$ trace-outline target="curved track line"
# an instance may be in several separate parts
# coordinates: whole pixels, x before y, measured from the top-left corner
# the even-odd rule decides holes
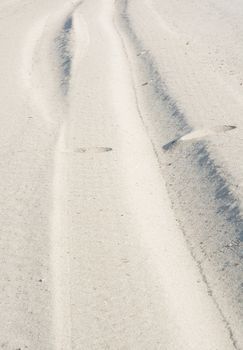
[[[21,79],[20,84],[26,90],[26,94],[34,109],[37,109],[46,122],[48,126],[52,125],[63,120],[66,109],[63,104],[63,100],[60,88],[61,85],[60,76],[58,72],[58,57],[56,57],[55,47],[54,43],[60,32],[68,17],[72,16],[74,13],[82,3],[82,1],[77,1],[66,4],[62,9],[43,18],[31,28],[29,33],[26,38],[26,42],[22,54],[22,62],[20,76]]]
[[[212,294],[212,290],[204,271],[201,263],[197,257],[195,253],[190,240],[183,229],[181,229],[187,243],[190,253],[193,259],[196,263],[197,267],[204,282],[208,291],[208,293],[211,297],[215,306],[218,311],[221,318],[226,328],[231,342],[233,347],[237,350],[242,350],[235,338],[234,330],[232,328],[230,322],[227,318],[219,304],[216,297]],[[144,119],[142,110],[140,106],[140,100],[138,92],[136,88],[135,79],[136,81],[135,74],[133,71],[133,67],[129,53],[127,45],[123,36],[116,25],[115,25],[117,32],[119,36],[129,65],[132,82],[138,113],[145,129],[149,135],[148,129]],[[135,42],[135,46],[141,54],[145,54],[146,55],[148,51],[142,47],[142,45],[133,29],[130,19],[127,12],[128,0],[122,1],[124,7],[121,16],[122,16],[130,36],[130,40]],[[161,169],[161,161],[160,157],[159,152],[154,141],[149,137],[155,153],[158,163],[158,164]],[[182,117],[182,124],[185,123],[185,126],[188,127],[188,134],[193,130],[188,126],[186,121],[183,120],[185,116],[181,115],[179,116]],[[152,57],[148,58],[152,67],[154,63]],[[158,76],[158,81],[160,81],[162,77]],[[116,0],[117,2],[120,0]]]
[[[58,56],[55,55],[55,39],[65,25],[68,18],[73,18],[73,29],[72,45],[74,64],[71,70],[75,69],[75,60],[79,60],[84,54],[89,42],[89,37],[87,27],[80,13],[77,12],[78,7],[82,4],[82,1],[75,1],[67,5],[55,13],[44,17],[36,24],[31,29],[26,39],[26,43],[22,55],[22,69],[20,73],[21,81],[21,87],[25,89],[29,101],[30,99],[34,109],[37,109],[41,116],[45,120],[47,128],[60,125],[59,135],[54,155],[53,186],[53,200],[51,220],[51,260],[52,272],[53,314],[53,341],[55,350],[68,350],[72,348],[71,338],[70,283],[69,240],[67,234],[68,231],[66,222],[66,204],[67,166],[66,159],[67,155],[62,151],[67,149],[68,138],[67,132],[68,100],[63,100],[60,87],[61,83],[58,72]],[[44,79],[48,76],[47,71],[51,75],[47,81]]]
[[[68,170],[67,152],[69,141],[69,101],[70,97],[68,93],[65,100],[66,108],[66,114],[60,129],[59,136],[55,151],[54,166],[53,191],[53,204],[51,236],[52,238],[52,255],[53,278],[54,300],[54,312],[53,321],[55,333],[55,350],[67,350],[72,349],[72,324],[70,286],[70,252],[68,232],[67,211],[67,197],[66,190],[67,186]],[[78,13],[78,7],[83,2],[78,2],[73,8],[73,10],[66,15],[65,24],[68,18],[72,18],[72,48],[71,46],[72,54],[70,66],[70,85],[73,78],[72,72],[75,72],[75,64],[76,60],[80,62],[88,46],[89,40],[89,35],[87,26],[80,13]]]

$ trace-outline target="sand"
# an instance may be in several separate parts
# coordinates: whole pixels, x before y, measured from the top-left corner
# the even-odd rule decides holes
[[[0,67],[1,127],[0,148],[0,228],[1,269],[0,278],[0,347],[7,350],[28,349],[43,350],[100,349],[153,350],[225,350],[242,349],[241,255],[241,197],[239,168],[241,92],[240,78],[242,63],[237,55],[240,51],[240,2],[235,1],[235,7],[226,1],[208,1],[203,5],[193,1],[117,0],[85,1],[41,0],[4,1],[0,0]],[[235,76],[218,66],[219,57],[234,68]],[[226,22],[231,31],[220,27]],[[210,28],[214,35],[204,34]]]

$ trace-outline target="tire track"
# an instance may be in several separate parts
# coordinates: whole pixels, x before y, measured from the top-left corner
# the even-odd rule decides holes
[[[88,41],[83,39],[83,28],[87,39],[88,35],[85,25],[78,10],[83,1],[78,1],[74,3],[68,3],[59,10],[43,18],[32,28],[26,39],[26,44],[22,56],[22,69],[20,73],[20,81],[32,102],[34,108],[38,110],[46,125],[47,129],[56,134],[57,141],[54,153],[52,188],[52,212],[50,218],[51,258],[52,276],[53,314],[53,340],[54,348],[58,350],[67,350],[72,349],[72,333],[70,289],[70,255],[67,218],[67,194],[66,190],[68,178],[68,155],[66,151],[68,147],[69,99],[68,95],[73,71],[75,67],[75,60],[81,58],[87,48]],[[80,44],[86,46],[81,48]]]
[[[182,195],[183,191],[183,178],[188,187],[187,192],[195,193],[195,188],[191,184],[208,183],[207,192],[201,193],[199,198],[203,196],[204,203],[213,193],[213,199],[217,212],[211,207],[205,207],[205,217],[210,210],[212,210],[208,220],[212,217],[220,222],[215,240],[216,249],[211,255],[203,248],[207,235],[203,238],[198,252],[197,242],[188,230],[188,226],[183,219],[179,221],[192,256],[196,263],[209,292],[221,316],[233,345],[235,349],[240,350],[241,348],[236,338],[233,326],[230,321],[231,317],[227,314],[228,310],[222,304],[213,282],[212,276],[208,276],[208,270],[205,266],[205,261],[215,261],[209,264],[213,270],[226,259],[230,259],[235,266],[241,265],[241,247],[243,227],[243,220],[241,212],[241,203],[229,180],[231,175],[225,173],[211,155],[208,149],[208,144],[204,141],[197,141],[181,144],[175,152],[171,150],[163,154],[161,135],[165,134],[164,130],[170,135],[172,140],[179,140],[186,135],[197,133],[189,124],[185,115],[181,111],[176,102],[170,94],[169,90],[159,73],[156,61],[151,52],[144,47],[135,30],[128,14],[129,0],[118,0],[117,5],[119,9],[121,25],[134,49],[137,55],[137,61],[140,68],[149,82],[148,84],[149,93],[138,91],[137,77],[134,78],[134,87],[137,98],[138,110],[152,142],[160,166],[167,179],[168,191],[172,200],[172,205],[179,217],[187,218],[190,205],[186,197]],[[156,96],[156,109],[149,107],[154,113],[158,113],[153,120],[153,114],[149,115],[150,120],[144,114],[144,105],[141,101],[145,95],[148,100],[151,95]],[[188,183],[179,170],[181,166],[186,169],[194,167]],[[229,228],[226,237],[217,243],[218,236],[224,225]],[[134,76],[134,67],[129,58],[130,54],[127,44],[122,37],[127,55],[131,65],[131,71]],[[238,286],[235,279],[233,286],[235,298],[237,301]],[[203,214],[197,212],[196,204],[194,215],[200,215],[197,220],[202,220]],[[226,247],[234,245],[234,252],[230,252]],[[221,273],[217,271],[217,278],[222,281]],[[202,229],[202,237],[205,230],[205,223]],[[157,131],[153,128],[152,124],[157,126]],[[173,192],[173,184],[177,190]],[[238,281],[242,280],[238,273]],[[222,256],[218,258],[219,250]],[[164,145],[168,142],[164,138]],[[172,141],[167,145],[176,143]],[[201,204],[198,209],[202,211]],[[228,295],[229,301],[232,296]],[[208,231],[213,229],[207,227]],[[227,278],[231,278],[230,273]],[[195,179],[193,177],[196,171]]]

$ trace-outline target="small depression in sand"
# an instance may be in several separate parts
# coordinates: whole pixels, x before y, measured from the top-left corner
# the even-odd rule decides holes
[[[75,148],[72,150],[65,150],[62,152],[67,153],[89,153],[87,154],[104,153],[109,152],[113,150],[111,147],[78,147],[80,148]]]
[[[90,147],[86,148],[84,147],[80,147],[82,148],[78,148],[74,149],[74,152],[77,153],[103,153],[112,151],[112,148],[108,147]]]

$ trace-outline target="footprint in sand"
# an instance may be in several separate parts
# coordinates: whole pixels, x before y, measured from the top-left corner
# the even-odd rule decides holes
[[[78,148],[74,149],[74,152],[77,153],[101,153],[108,152],[112,151],[112,148],[108,147],[94,147],[86,148],[80,147],[82,148]]]
[[[86,147],[82,147],[78,148],[74,148],[73,150],[65,150],[62,152],[67,153],[91,153],[89,154],[96,153],[102,153],[109,152],[113,150],[111,147],[90,147],[84,148]]]

